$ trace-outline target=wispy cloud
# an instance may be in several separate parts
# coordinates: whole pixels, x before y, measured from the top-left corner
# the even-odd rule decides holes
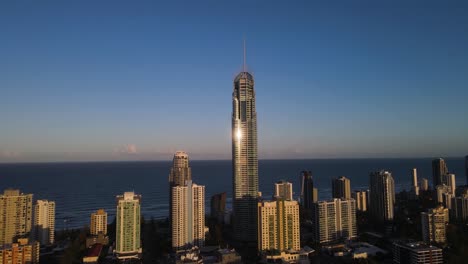
[[[7,159],[15,159],[20,157],[21,155],[22,154],[16,151],[12,151],[6,150],[5,151],[1,151],[0,154],[1,157]]]
[[[128,144],[126,145],[125,145],[115,149],[114,152],[114,154],[129,154],[131,155],[138,154],[138,150],[136,145],[134,144]]]

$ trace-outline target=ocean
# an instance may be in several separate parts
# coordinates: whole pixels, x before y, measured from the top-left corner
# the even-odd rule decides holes
[[[56,231],[68,228],[79,228],[89,224],[90,213],[103,207],[109,214],[109,222],[115,217],[115,196],[130,190],[142,195],[142,213],[145,219],[156,218],[164,218],[168,216],[168,177],[172,161],[141,162],[95,162],[0,164],[0,191],[9,188],[19,188],[22,192],[34,194],[34,199],[48,199],[56,202]],[[293,183],[295,196],[300,195],[300,171],[305,170],[312,171],[314,182],[319,190],[319,199],[331,198],[331,179],[340,176],[350,177],[352,189],[368,189],[369,173],[373,171],[383,169],[391,171],[394,177],[397,191],[409,190],[411,181],[410,170],[414,167],[418,169],[418,177],[427,178],[432,184],[431,159],[321,159],[299,160],[259,160],[259,188],[264,198],[269,199],[272,195],[275,181],[287,180]],[[227,206],[230,207],[232,189],[231,160],[222,160],[218,161],[190,161],[193,182],[206,186],[206,211],[209,212],[210,197],[216,193],[227,192],[228,197]],[[450,172],[456,174],[457,185],[467,184],[464,169],[464,160],[460,158],[447,158],[446,161]]]

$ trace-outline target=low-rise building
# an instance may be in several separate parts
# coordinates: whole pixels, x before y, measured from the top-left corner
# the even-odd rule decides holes
[[[397,264],[443,264],[443,254],[442,249],[437,247],[425,244],[422,242],[410,242],[398,241],[393,243],[392,247],[393,255],[393,262]]]

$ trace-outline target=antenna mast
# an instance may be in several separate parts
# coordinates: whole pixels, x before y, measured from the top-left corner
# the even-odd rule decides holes
[[[243,46],[243,72],[246,72],[246,42],[245,37],[244,35]]]

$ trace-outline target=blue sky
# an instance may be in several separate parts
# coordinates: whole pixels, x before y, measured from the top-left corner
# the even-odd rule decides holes
[[[165,3],[153,1],[15,1],[1,1],[0,9],[0,162],[36,161],[133,160],[170,159],[176,150],[187,150],[193,159],[230,159],[230,125],[232,80],[242,67],[242,38],[247,38],[247,67],[254,75],[256,85],[260,158],[326,158],[459,156],[468,154],[468,3],[460,1],[336,1],[172,1]]]

